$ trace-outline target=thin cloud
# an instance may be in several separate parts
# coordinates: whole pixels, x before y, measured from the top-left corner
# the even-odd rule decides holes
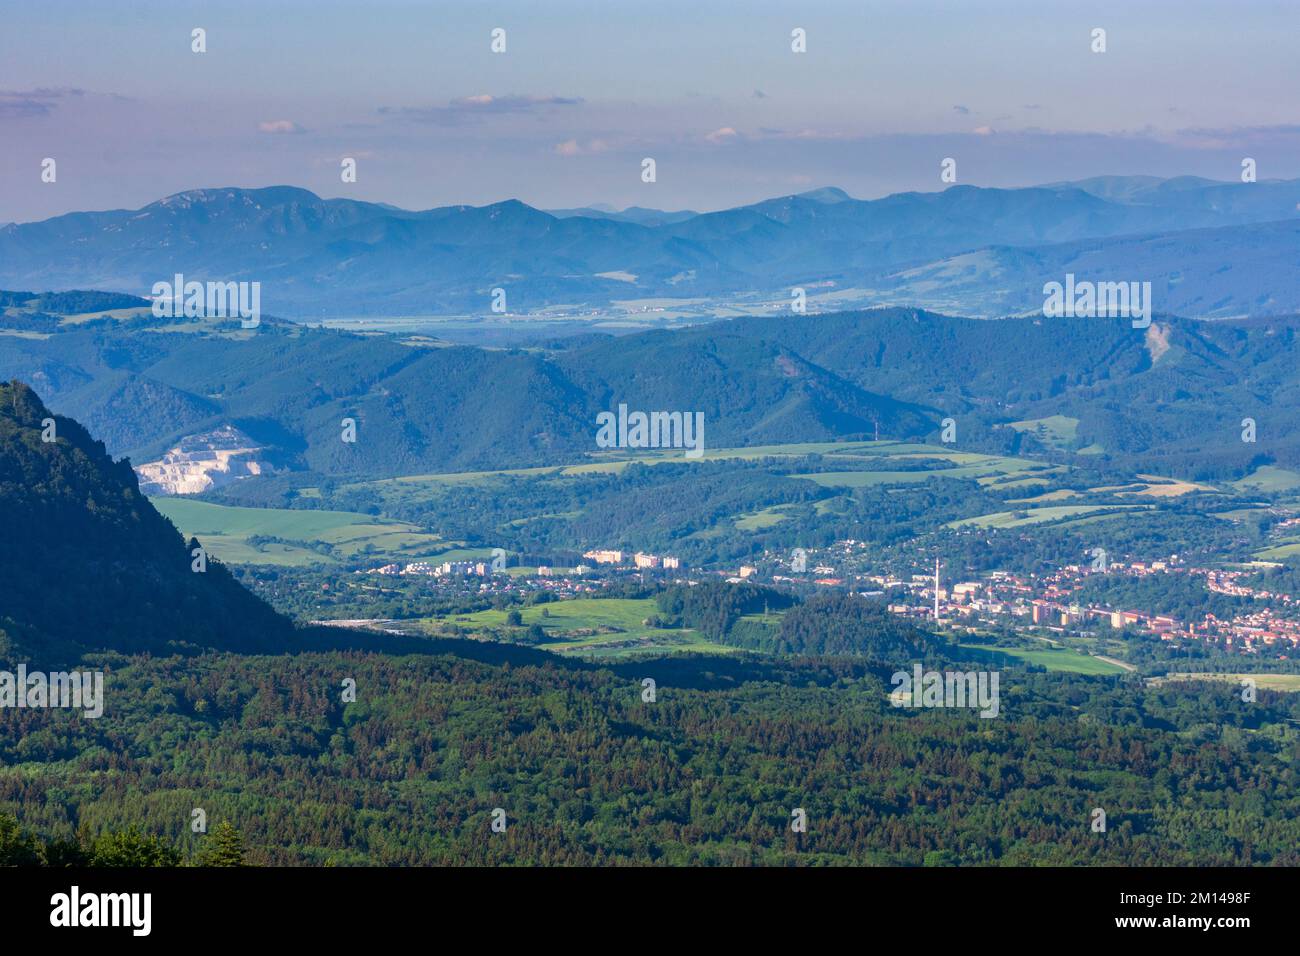
[[[1260,125],[1241,127],[1232,127],[1231,131],[1251,136],[1264,135],[1291,136],[1300,134],[1300,124],[1277,124],[1273,125]],[[1187,130],[1190,132],[1199,130]]]
[[[276,135],[291,134],[301,134],[306,132],[305,128],[293,121],[285,119],[280,120],[264,121],[258,124],[259,133]]]
[[[570,139],[555,145],[554,152],[558,155],[568,157],[606,152],[610,147],[606,141],[601,139],[593,139],[584,144],[575,139]]]
[[[551,108],[581,106],[585,101],[582,97],[543,96],[514,94],[499,96],[488,94],[479,94],[449,101],[446,105],[422,107],[380,107],[377,112],[382,116],[406,119],[413,121],[452,124],[479,117],[514,114],[526,114],[546,110]]]
[[[1278,125],[1216,128],[1194,127],[1175,130],[1171,139],[1177,144],[1194,149],[1224,149],[1269,146],[1294,150],[1300,146],[1300,124],[1280,124]]]
[[[0,91],[0,117],[9,118],[19,118],[42,117],[50,115],[61,101],[70,97],[82,97],[86,91],[76,88],[37,88],[26,91]]]

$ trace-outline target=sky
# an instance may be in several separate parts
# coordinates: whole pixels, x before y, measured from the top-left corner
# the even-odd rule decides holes
[[[516,198],[542,209],[607,204],[710,211],[833,184],[860,198],[941,188],[941,161],[957,160],[957,182],[982,186],[1023,186],[1108,174],[1193,175],[1235,181],[1245,157],[1256,159],[1259,179],[1300,178],[1300,59],[1294,53],[1300,10],[1296,0],[1154,0],[1111,2],[988,0],[877,2],[726,0],[467,2],[243,0],[46,0],[5,6],[0,34],[0,223],[33,221],[76,210],[136,208],[187,188],[284,185],[415,209]],[[344,156],[357,160],[356,183],[340,179]],[[206,53],[192,52],[193,29],[206,30]],[[656,182],[642,182],[642,160],[655,159]],[[806,31],[806,53],[791,50],[794,29]],[[45,158],[56,160],[56,181],[41,182]],[[505,53],[492,52],[492,30],[505,30]],[[1105,29],[1106,52],[1093,52],[1093,30]]]

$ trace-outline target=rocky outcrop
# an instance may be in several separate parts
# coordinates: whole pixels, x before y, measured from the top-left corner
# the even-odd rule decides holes
[[[262,457],[262,448],[243,432],[231,425],[226,425],[214,430],[183,438],[178,445],[156,461],[136,466],[141,491],[147,495],[167,496],[196,494],[246,478],[275,471]]]

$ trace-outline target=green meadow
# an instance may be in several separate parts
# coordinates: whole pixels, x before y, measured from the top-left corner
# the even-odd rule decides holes
[[[1061,415],[1053,415],[1043,418],[1008,423],[1008,427],[1020,432],[1034,435],[1045,444],[1058,449],[1066,449],[1077,440],[1078,419]]]
[[[1062,505],[1001,512],[950,522],[946,527],[1013,528],[1070,518],[1079,518],[1085,516],[1104,516],[1110,512],[1130,510],[1145,510],[1151,506],[1103,505]]]
[[[789,515],[785,513],[787,506],[777,505],[759,511],[739,516],[734,519],[734,524],[737,529],[747,531],[754,531],[763,530],[774,526],[788,519]]]
[[[1159,679],[1161,682],[1172,681],[1192,680],[1222,682],[1240,684],[1242,680],[1248,678],[1254,680],[1259,689],[1289,692],[1300,692],[1300,674],[1238,673],[1198,673],[1176,672]]]
[[[353,512],[322,510],[257,508],[228,506],[182,498],[154,498],[150,500],[160,513],[169,518],[186,537],[196,537],[210,553],[226,563],[295,566],[336,563],[363,555],[411,560],[437,556],[445,561],[481,556],[483,552],[454,550],[457,544],[425,532],[411,524]],[[280,542],[257,542],[250,540],[259,536],[284,539]]]
[[[1037,648],[992,647],[976,644],[961,644],[962,648],[981,661],[1011,665],[1017,663],[1037,665],[1052,671],[1075,673],[1089,675],[1113,675],[1126,673],[1124,668],[1071,648],[1056,646]]]
[[[1241,492],[1277,493],[1293,492],[1300,489],[1300,473],[1272,465],[1266,465],[1260,467],[1249,475],[1231,484]]]
[[[542,649],[562,654],[586,657],[618,657],[644,653],[685,652],[734,653],[734,649],[707,641],[696,631],[684,628],[664,629],[651,627],[643,623],[658,612],[653,599],[576,598],[518,609],[522,619],[521,630],[538,624],[546,633],[546,640],[537,645]],[[467,631],[506,630],[508,611],[486,610],[475,613],[424,619],[421,623],[434,631],[440,625],[454,624]]]

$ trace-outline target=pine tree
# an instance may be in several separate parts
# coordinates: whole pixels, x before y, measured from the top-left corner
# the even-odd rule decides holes
[[[133,826],[123,831],[104,834],[97,838],[89,848],[89,865],[99,867],[146,867],[177,866],[180,861],[180,853],[155,836],[142,833]]]
[[[244,845],[242,835],[228,822],[222,821],[208,837],[196,858],[197,865],[212,867],[236,867],[244,865]]]
[[[0,866],[34,866],[39,864],[40,860],[37,842],[33,836],[22,829],[12,814],[0,814]]]

